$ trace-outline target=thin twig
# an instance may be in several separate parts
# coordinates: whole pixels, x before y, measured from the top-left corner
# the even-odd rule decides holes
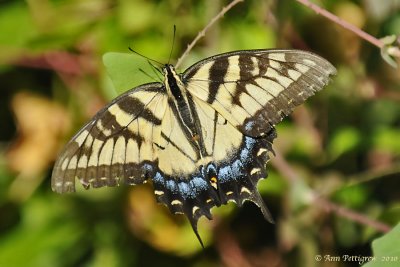
[[[392,228],[388,225],[378,221],[369,218],[363,214],[354,211],[347,208],[331,202],[327,199],[321,196],[311,189],[310,190],[311,202],[320,206],[329,212],[333,212],[340,216],[359,223],[365,225],[372,227],[378,231],[386,233]],[[300,176],[290,165],[282,156],[279,152],[276,152],[276,156],[272,161],[272,163],[275,167],[282,175],[286,179],[291,183],[289,184],[294,184],[297,180],[302,179]]]
[[[178,60],[175,66],[177,68],[180,66],[183,60],[192,49],[198,41],[200,39],[205,36],[205,34],[212,25],[218,20],[224,16],[224,14],[237,4],[245,0],[234,0],[229,4],[222,9],[204,28],[204,29],[199,32],[195,38],[188,46],[185,51],[182,55]]]
[[[339,205],[335,203],[331,202],[323,197],[314,194],[313,202],[316,203],[323,208],[328,212],[333,212],[340,216],[359,223],[365,225],[369,226],[380,232],[386,233],[390,231],[391,227],[388,225],[379,221],[369,218],[363,214],[356,212],[345,207]]]
[[[363,31],[357,27],[341,19],[335,15],[322,8],[315,4],[314,4],[307,0],[295,0],[298,2],[308,7],[316,12],[316,13],[321,15],[325,17],[346,29],[351,31],[363,39],[381,49],[382,49],[387,45],[381,40],[380,40],[373,36]],[[397,47],[391,47],[390,51],[390,55],[397,57],[400,57],[400,49]]]

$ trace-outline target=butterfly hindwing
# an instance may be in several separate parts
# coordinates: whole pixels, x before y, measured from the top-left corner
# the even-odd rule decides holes
[[[54,191],[61,193],[75,191],[75,181],[76,177],[86,187],[116,186],[121,183],[132,184],[137,184],[142,182],[153,175],[157,160],[154,150],[155,144],[160,140],[161,122],[165,110],[167,97],[163,91],[162,84],[154,83],[141,86],[129,91],[118,97],[101,111],[74,136],[61,153],[55,164],[52,176],[52,187]]]
[[[250,50],[244,51],[232,52],[211,57],[195,64],[185,71],[183,78],[187,84],[187,90],[195,96],[209,103],[219,113],[236,127],[244,134],[256,137],[266,133],[286,116],[292,112],[293,108],[303,103],[306,99],[320,90],[329,82],[329,76],[336,72],[335,68],[323,58],[309,52],[294,50]]]
[[[168,142],[166,139],[162,149],[158,151],[159,165],[159,170],[154,177],[153,182],[156,197],[159,202],[166,204],[173,213],[183,213],[188,217],[197,235],[197,222],[201,215],[211,219],[210,209],[214,206],[219,206],[231,201],[241,205],[245,200],[250,200],[259,206],[267,220],[272,221],[270,214],[257,190],[258,180],[267,176],[265,164],[269,159],[269,154],[272,150],[272,143],[276,135],[273,129],[266,135],[257,139],[249,136],[245,136],[217,112],[206,102],[194,97],[192,102],[193,108],[196,112],[198,121],[202,126],[202,130],[197,138],[202,146],[196,150],[190,144],[183,132],[182,127],[178,127],[177,114],[170,108],[166,109],[162,130],[162,135],[168,135]]]

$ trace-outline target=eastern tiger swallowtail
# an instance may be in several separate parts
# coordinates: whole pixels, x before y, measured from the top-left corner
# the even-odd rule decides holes
[[[56,162],[52,175],[52,189],[59,193],[74,192],[76,177],[86,189],[123,184],[133,185],[142,183],[148,179],[152,180],[157,201],[166,205],[172,213],[182,213],[187,216],[198,239],[202,243],[197,231],[197,221],[202,216],[212,219],[210,208],[232,201],[240,205],[247,200],[254,202],[261,210],[267,221],[273,220],[257,189],[258,180],[267,176],[265,165],[268,160],[276,134],[274,126],[299,105],[329,82],[329,76],[335,74],[336,70],[328,61],[310,52],[291,50],[248,50],[221,54],[199,61],[181,74],[177,74],[173,66],[169,64],[163,65],[164,82],[145,84],[132,89],[116,98],[81,129],[64,148]]]

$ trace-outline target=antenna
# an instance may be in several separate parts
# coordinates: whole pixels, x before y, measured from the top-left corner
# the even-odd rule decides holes
[[[162,82],[160,78],[157,76],[156,75],[157,79],[150,75],[142,69],[140,68],[139,67],[139,71],[145,75],[153,80],[157,81]]]
[[[169,60],[168,58],[168,63],[169,65],[170,61],[172,54],[174,46],[176,34],[176,25],[174,25],[173,30],[173,39],[172,46],[170,51]]]
[[[148,60],[149,61],[150,61],[154,62],[162,66],[164,66],[164,64],[160,62],[155,60],[143,55],[144,54],[141,54],[138,52],[134,50],[130,47],[128,47],[129,50],[134,53]]]
[[[148,64],[153,68],[151,68],[153,72],[156,76],[158,78],[161,80],[160,76],[158,76],[159,73],[161,76],[162,78],[163,76],[164,75],[162,71],[151,63],[151,61],[148,61]]]

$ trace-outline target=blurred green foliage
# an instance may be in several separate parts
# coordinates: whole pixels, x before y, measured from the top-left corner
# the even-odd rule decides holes
[[[259,182],[259,189],[277,222],[273,226],[264,221],[258,208],[249,203],[238,209],[235,204],[213,209],[214,221],[200,220],[199,229],[207,249],[202,250],[185,218],[169,214],[165,207],[157,205],[150,186],[107,188],[86,191],[79,187],[76,194],[61,196],[50,191],[51,169],[58,152],[71,136],[105,104],[119,94],[139,84],[158,81],[147,60],[127,51],[129,46],[145,56],[167,63],[172,43],[173,25],[178,26],[171,63],[175,62],[198,33],[229,1],[143,0],[63,0],[28,0],[24,1],[0,1],[0,8],[0,266],[8,267],[81,266],[354,266],[359,263],[323,261],[317,263],[315,255],[399,256],[398,227],[370,247],[371,241],[383,234],[371,227],[328,212],[310,197],[313,191],[341,206],[350,209],[364,217],[379,221],[393,227],[400,221],[400,196],[398,192],[400,173],[400,72],[382,60],[380,50],[294,1],[246,0],[231,10],[210,29],[185,59],[182,70],[201,59],[215,54],[235,50],[279,47],[311,50],[332,62],[339,72],[330,85],[279,125],[274,149],[284,156],[299,178],[294,182],[268,163],[269,179]],[[315,1],[328,10],[379,38],[400,32],[400,15],[398,2],[389,0],[339,1]]]

